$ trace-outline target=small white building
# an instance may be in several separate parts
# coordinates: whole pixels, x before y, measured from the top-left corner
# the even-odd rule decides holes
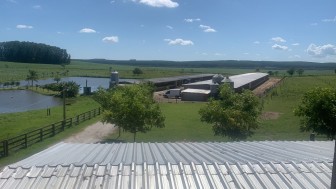
[[[181,95],[181,100],[186,101],[207,101],[210,95],[211,91],[210,90],[198,89],[194,89],[190,88],[188,89],[182,90]]]

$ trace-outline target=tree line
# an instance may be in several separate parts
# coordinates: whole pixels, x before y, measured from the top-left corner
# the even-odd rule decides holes
[[[262,61],[240,60],[228,60],[206,61],[174,61],[152,60],[117,60],[95,59],[83,60],[77,59],[83,61],[94,63],[109,64],[120,65],[124,65],[150,67],[157,67],[192,68],[210,68],[208,67],[217,68],[239,68],[254,69],[256,68],[269,70],[272,69],[289,69],[295,67],[304,69],[308,70],[311,69],[316,70],[314,69],[334,70],[336,67],[336,63],[324,63],[297,61]]]
[[[40,43],[29,42],[11,41],[6,42],[0,42],[0,61],[20,62],[27,63],[32,63],[55,64],[69,64],[71,59],[70,53],[69,55],[66,50],[61,48]]]

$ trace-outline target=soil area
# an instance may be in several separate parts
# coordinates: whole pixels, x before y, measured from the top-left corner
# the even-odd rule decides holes
[[[261,119],[264,120],[274,120],[279,118],[280,114],[279,112],[263,112],[260,116]]]
[[[91,125],[85,128],[83,131],[76,134],[64,140],[64,142],[73,143],[98,143],[104,140],[105,137],[113,133],[113,132],[117,130],[117,128],[112,124],[105,124],[101,122],[97,122],[97,123]]]
[[[264,83],[255,89],[253,91],[254,94],[258,96],[260,96],[264,95],[264,94],[266,90],[275,86],[279,83],[281,79],[277,78],[269,78],[269,80],[268,80]]]

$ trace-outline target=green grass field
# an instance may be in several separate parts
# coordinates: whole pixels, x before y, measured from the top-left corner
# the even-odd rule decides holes
[[[0,141],[28,132],[33,130],[63,120],[63,107],[61,106],[51,108],[51,115],[47,117],[47,113],[45,109],[31,111],[14,113],[0,114]],[[93,109],[99,107],[98,103],[97,103],[90,97],[79,97],[75,99],[67,99],[67,101],[66,112],[68,118],[73,117],[80,114]]]
[[[304,92],[312,88],[320,86],[323,87],[336,87],[336,76],[310,76],[308,77],[289,77],[279,86],[270,92],[268,96],[264,98],[264,112],[269,112],[276,116],[270,117],[267,119],[261,119],[259,128],[252,137],[251,137],[246,140],[309,140],[310,133],[304,132],[300,132],[299,125],[299,118],[294,115],[293,110],[298,104]],[[198,113],[199,109],[205,104],[203,103],[164,103],[160,105],[164,114],[166,117],[166,127],[161,129],[153,128],[149,133],[138,133],[136,139],[137,142],[158,142],[181,141],[228,141],[226,137],[213,136],[211,125],[200,122],[200,117]],[[119,138],[117,132],[108,137],[106,141],[112,141],[133,142],[133,135],[129,133],[122,133]],[[326,137],[317,135],[316,140],[326,140]]]
[[[255,72],[255,69],[224,68],[178,68],[156,67],[140,67],[144,74],[139,75],[135,75],[131,72],[138,66],[117,65],[105,64],[99,64],[80,61],[72,61],[71,64],[67,65],[63,67],[59,65],[37,64],[18,63],[10,62],[6,62],[0,61],[0,82],[7,82],[25,80],[27,76],[29,69],[34,70],[38,72],[40,78],[54,78],[57,73],[62,73],[67,72],[67,75],[62,77],[71,76],[79,76],[102,77],[110,77],[110,70],[114,70],[118,71],[121,78],[154,78],[174,76],[185,75],[197,74],[204,73],[219,73],[225,75],[230,75],[246,73],[251,72]],[[305,70],[303,75],[335,75],[334,70]],[[276,70],[279,72],[278,76],[286,75],[286,70]],[[260,70],[262,72],[266,72],[270,70]]]
[[[302,133],[299,129],[299,118],[294,116],[293,110],[298,104],[303,94],[308,90],[317,86],[326,87],[336,87],[336,77],[332,70],[307,70],[302,77],[289,77],[279,86],[269,92],[268,96],[263,99],[264,111],[273,115],[266,119],[261,119],[259,128],[252,137],[246,140],[309,140],[309,133]],[[166,127],[161,129],[153,128],[149,133],[137,133],[136,142],[164,142],[187,141],[228,141],[226,137],[214,136],[210,125],[200,121],[199,110],[206,103],[161,103],[160,106],[166,118]],[[29,69],[34,69],[48,77],[53,73],[69,70],[68,76],[100,76],[108,77],[111,65],[103,64],[96,64],[80,62],[73,62],[64,69],[60,66],[51,65],[29,64],[0,62],[0,82],[25,79]],[[47,116],[46,110],[40,110],[18,113],[4,114],[0,114],[0,141],[61,120],[62,118],[62,106],[51,108],[51,116]],[[222,68],[218,69],[206,68],[159,68],[143,67],[144,74],[140,77],[147,78],[204,73],[220,73],[229,75],[256,71],[245,69],[228,69]],[[61,140],[73,133],[78,132],[91,122],[90,121],[75,129],[67,130],[61,134],[14,154],[7,158],[0,159],[0,166],[27,156]],[[67,116],[71,117],[92,109],[99,106],[91,97],[78,97],[80,98],[70,100],[72,105],[67,106]],[[117,132],[106,138],[106,142],[133,142],[133,135],[129,133],[122,133],[120,138]],[[130,78],[135,77],[131,71],[136,67],[126,66],[112,65],[112,70],[117,70],[122,78]],[[317,136],[317,140],[326,140],[325,136]],[[284,75],[287,70],[281,70],[278,75]]]

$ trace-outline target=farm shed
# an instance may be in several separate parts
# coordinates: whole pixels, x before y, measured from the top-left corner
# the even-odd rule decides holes
[[[252,90],[262,84],[269,79],[269,75],[265,73],[245,73],[247,74],[234,75],[229,77],[230,80],[233,81],[235,91],[238,92],[242,91],[242,89],[248,89]],[[192,88],[193,89],[199,89],[210,90],[213,92],[212,93],[217,91],[216,89],[218,88],[218,84],[213,82],[212,80],[207,80],[203,81],[185,84],[182,86],[186,89]]]
[[[296,142],[280,141],[274,142],[266,141],[264,142],[234,142],[224,143],[220,142],[206,143],[124,143],[98,144],[82,144],[60,143],[32,156],[4,168],[0,173],[0,188],[22,188],[26,189],[35,188],[169,188],[305,188],[330,188],[334,141],[300,141]]]
[[[207,101],[211,92],[210,90],[196,89],[184,89],[186,90],[182,90],[181,95],[181,100],[186,101]]]
[[[193,75],[177,76],[173,77],[157,78],[150,79],[144,80],[153,83],[156,88],[156,90],[164,90],[168,88],[175,88],[183,85],[184,84],[188,83],[201,81],[208,80],[212,78],[214,74],[196,74],[198,75]]]

